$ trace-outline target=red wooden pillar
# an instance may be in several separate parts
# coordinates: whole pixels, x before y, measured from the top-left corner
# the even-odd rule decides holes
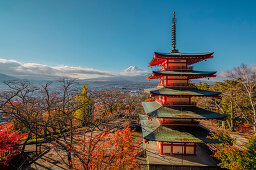
[[[163,152],[163,142],[160,142],[160,153],[162,156]]]
[[[171,143],[171,154],[173,154],[173,143]]]

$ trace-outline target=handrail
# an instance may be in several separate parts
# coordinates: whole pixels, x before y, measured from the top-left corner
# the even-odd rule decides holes
[[[169,83],[164,87],[188,87],[193,86],[191,84],[183,83]],[[158,83],[157,86],[164,86],[163,83]]]
[[[193,66],[188,67],[184,66],[169,66],[171,67],[167,67],[167,69],[171,69],[180,70],[193,70]],[[160,69],[161,70],[163,70],[164,67]]]
[[[184,105],[195,106],[196,104],[196,102],[190,102],[192,103],[186,102],[167,102],[167,104],[174,105]]]

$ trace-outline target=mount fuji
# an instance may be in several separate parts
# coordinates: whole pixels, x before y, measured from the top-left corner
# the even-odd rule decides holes
[[[129,66],[129,67],[120,72],[119,75],[124,76],[145,76],[151,72],[149,70],[145,70],[145,72],[142,68],[135,66]]]
[[[127,72],[131,72],[138,71],[143,71],[142,68],[135,66],[130,66],[123,71]]]

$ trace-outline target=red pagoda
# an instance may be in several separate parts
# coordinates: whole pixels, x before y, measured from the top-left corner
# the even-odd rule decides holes
[[[196,103],[192,102],[191,99],[194,96],[217,97],[221,92],[206,91],[197,89],[191,86],[190,81],[191,79],[195,79],[207,77],[215,77],[215,71],[195,71],[191,65],[193,64],[213,57],[213,52],[203,53],[180,53],[176,48],[176,32],[175,11],[173,14],[172,37],[172,50],[168,53],[163,53],[155,52],[153,58],[147,67],[156,66],[161,66],[159,70],[153,72],[147,79],[159,79],[160,83],[155,88],[145,89],[145,92],[156,99],[152,102],[142,102],[146,115],[140,115],[143,135],[145,144],[149,142],[154,142],[158,149],[160,155],[197,155],[197,146],[201,143],[215,143],[219,141],[208,138],[209,130],[202,126],[200,124],[197,120],[202,119],[224,119],[225,115],[203,109],[196,107]]]

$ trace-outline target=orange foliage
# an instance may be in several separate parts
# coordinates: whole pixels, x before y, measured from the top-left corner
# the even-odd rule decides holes
[[[77,145],[73,149],[73,151],[78,158],[73,160],[75,167],[73,168],[82,169],[132,169],[139,166],[136,162],[136,158],[140,152],[139,149],[140,141],[134,143],[132,136],[133,131],[126,125],[124,129],[115,130],[114,132],[101,131],[88,133],[86,136],[77,138]]]
[[[229,146],[229,147],[224,148],[220,150],[217,149],[214,154],[214,157],[220,160],[222,162],[217,165],[222,166],[220,167],[230,169],[233,170],[240,170],[245,169],[245,162],[247,162],[246,152],[248,151],[244,150],[246,151],[241,151],[237,148],[233,146]]]

